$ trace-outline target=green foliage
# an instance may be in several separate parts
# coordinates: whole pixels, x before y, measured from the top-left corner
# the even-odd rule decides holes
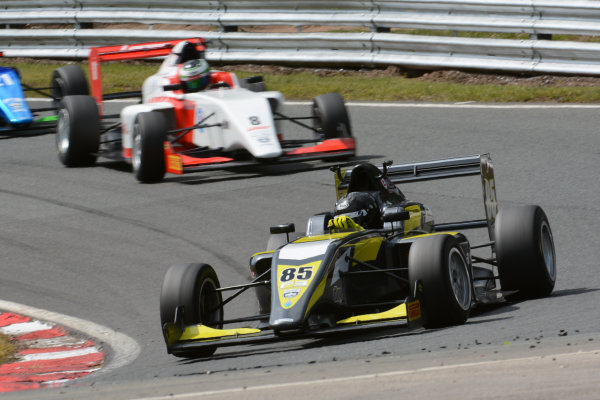
[[[394,74],[370,76],[364,74],[340,73],[329,71],[325,74],[318,70],[311,72],[304,69],[297,72],[279,72],[274,68],[275,72],[261,73],[269,90],[281,91],[287,99],[304,100],[310,99],[319,94],[335,91],[340,93],[347,100],[378,101],[481,102],[557,102],[590,103],[600,101],[600,90],[594,86],[564,86],[560,84],[518,85],[460,83],[411,78]],[[104,93],[140,90],[143,79],[156,72],[159,64],[145,62],[127,63],[122,62],[104,64],[102,68]],[[35,87],[43,87],[49,84],[52,71],[63,64],[56,62],[28,62],[3,59],[2,64],[19,68],[23,82]],[[240,78],[256,75],[256,72],[234,71]],[[83,68],[87,75],[87,65],[82,65]]]

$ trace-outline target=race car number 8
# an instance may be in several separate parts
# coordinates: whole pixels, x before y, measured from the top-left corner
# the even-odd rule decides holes
[[[281,282],[286,282],[294,279],[303,280],[309,280],[312,276],[313,272],[312,270],[313,266],[309,267],[301,267],[297,268],[293,267],[284,269],[281,274],[280,279]]]

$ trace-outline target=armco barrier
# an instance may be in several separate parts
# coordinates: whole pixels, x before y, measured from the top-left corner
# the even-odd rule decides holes
[[[600,43],[590,42],[535,40],[553,34],[596,35],[600,34],[600,1],[527,0],[450,0],[376,1],[248,1],[130,0],[20,0],[0,2],[0,24],[9,28],[0,30],[0,49],[7,56],[38,56],[80,58],[86,57],[90,46],[158,40],[192,36],[203,36],[210,40],[208,59],[226,62],[289,62],[305,64],[368,65],[393,64],[411,68],[453,68],[600,75]],[[450,36],[424,36],[385,32],[391,28],[424,28],[434,30],[525,33],[531,35],[531,39],[485,39]],[[301,28],[308,25],[340,25],[369,28],[367,32],[349,33],[304,33]],[[264,33],[236,32],[233,26],[288,25],[297,27],[297,33]],[[149,29],[79,29],[91,23],[141,23]],[[190,25],[199,30],[152,30],[153,24]],[[33,24],[37,29],[9,29],[15,24]],[[59,23],[68,26],[63,29],[44,29],[45,25]],[[206,25],[218,27],[217,31],[208,29]]]

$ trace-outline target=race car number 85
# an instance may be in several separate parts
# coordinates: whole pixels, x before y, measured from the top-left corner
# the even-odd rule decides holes
[[[286,282],[294,279],[303,280],[308,280],[312,277],[313,271],[312,272],[313,266],[307,267],[301,267],[297,268],[293,267],[284,269],[281,274],[280,279],[281,282]]]

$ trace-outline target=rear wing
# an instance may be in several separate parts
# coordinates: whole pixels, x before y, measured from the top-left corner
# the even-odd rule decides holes
[[[91,48],[88,59],[89,63],[89,74],[91,82],[91,88],[92,96],[96,101],[102,115],[102,105],[104,99],[116,98],[137,97],[141,96],[141,92],[131,92],[108,95],[103,95],[102,88],[102,83],[101,62],[114,61],[134,60],[148,58],[165,56],[169,55],[172,49],[180,42],[185,41],[196,44],[197,50],[202,53],[205,51],[206,40],[202,38],[175,39],[174,40],[127,45],[120,45]]]
[[[405,164],[391,165],[386,163],[378,170],[395,184],[477,175],[481,175],[483,198],[486,219],[434,225],[434,230],[439,231],[487,227],[490,240],[494,240],[493,226],[498,210],[494,175],[492,162],[489,154],[471,156]],[[347,193],[352,174],[353,167],[335,169],[336,190],[338,199]]]

